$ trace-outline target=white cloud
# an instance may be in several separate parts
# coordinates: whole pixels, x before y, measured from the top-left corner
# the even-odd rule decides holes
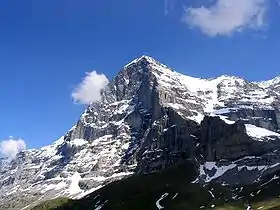
[[[184,15],[183,20],[188,24],[193,27],[197,27],[204,33],[210,36],[225,35],[230,35],[235,32],[239,32],[245,29],[255,29],[253,30],[261,29],[265,24],[265,19],[267,8],[268,0],[216,0],[212,6],[208,7],[203,6],[196,8],[190,7],[186,9]]]
[[[0,142],[0,153],[6,157],[11,158],[15,158],[17,153],[21,151],[26,149],[26,145],[24,141],[25,140],[19,139],[7,139],[9,140],[4,140]]]
[[[72,93],[72,97],[76,103],[85,104],[89,104],[93,102],[98,101],[102,98],[100,93],[101,91],[109,82],[107,78],[104,74],[99,74],[95,71],[93,71],[89,73],[86,73],[86,75],[82,82],[79,84],[77,86]]]

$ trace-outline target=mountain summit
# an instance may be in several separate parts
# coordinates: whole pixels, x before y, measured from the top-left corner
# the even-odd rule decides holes
[[[202,79],[186,76],[174,71],[149,56],[143,56],[127,64],[116,76],[101,93],[102,99],[89,105],[74,126],[63,136],[52,144],[37,150],[29,150],[20,152],[14,160],[0,168],[0,209],[20,209],[24,207],[29,208],[41,201],[61,196],[80,198],[114,181],[136,174],[146,174],[160,171],[185,160],[190,160],[196,165],[197,177],[193,182],[200,184],[214,181],[230,185],[237,184],[249,184],[262,181],[267,176],[280,169],[280,116],[279,81],[262,83],[251,82],[241,78],[226,76],[222,76],[212,79]]]

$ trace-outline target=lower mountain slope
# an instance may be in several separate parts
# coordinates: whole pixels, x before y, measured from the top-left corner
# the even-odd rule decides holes
[[[53,208],[43,203],[32,209],[33,210],[89,210],[114,210],[118,209],[123,210],[140,210],[144,209],[151,210],[159,209],[176,210],[189,210],[207,209],[226,210],[255,210],[259,209],[268,210],[273,210],[280,209],[280,199],[279,174],[272,177],[267,177],[261,182],[249,185],[239,186],[241,185],[224,185],[214,182],[201,185],[195,183],[191,183],[197,176],[195,166],[192,161],[185,161],[185,162],[175,165],[168,169],[155,173],[147,175],[135,175],[129,178],[114,182],[90,194],[79,200],[70,200]]]

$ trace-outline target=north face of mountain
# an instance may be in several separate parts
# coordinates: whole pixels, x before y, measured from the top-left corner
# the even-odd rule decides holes
[[[60,196],[79,198],[112,182],[134,174],[146,174],[159,171],[188,160],[196,166],[197,176],[193,182],[200,184],[214,182],[232,185],[237,184],[249,184],[260,181],[265,177],[279,170],[280,126],[278,80],[256,83],[241,78],[229,76],[222,76],[211,79],[202,79],[186,76],[176,72],[148,56],[142,56],[125,66],[102,92],[102,100],[89,105],[75,125],[62,137],[53,144],[37,150],[28,150],[20,153],[10,164],[1,166],[0,173],[0,208],[7,209],[19,209],[28,205],[33,206],[39,201],[45,200]]]

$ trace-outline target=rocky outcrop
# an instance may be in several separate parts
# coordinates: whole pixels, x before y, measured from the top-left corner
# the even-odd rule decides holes
[[[277,132],[279,132],[280,128],[279,126],[280,124],[280,113],[278,109],[277,108],[273,109],[262,109],[254,108],[256,109],[248,108],[240,108],[242,109],[234,110],[234,109],[230,112],[224,114],[224,116],[227,116],[229,120],[236,121],[241,119],[244,123],[251,124]]]
[[[280,141],[261,142],[253,139],[247,135],[245,126],[240,120],[233,124],[228,124],[226,123],[218,117],[205,117],[201,124],[198,124],[193,121],[183,118],[172,110],[168,110],[164,116],[159,120],[153,123],[153,125],[148,129],[138,154],[138,173],[149,173],[163,169],[175,163],[182,162],[187,159],[192,159],[201,164],[206,162],[233,161],[249,156],[260,156],[265,155],[275,151],[276,148],[280,148]]]
[[[171,109],[165,109],[163,113],[162,112],[162,117],[155,121],[153,123],[146,131],[145,135],[143,137],[141,145],[137,153],[138,166],[137,169],[138,173],[149,173],[161,170],[173,164],[178,162],[183,161],[189,158],[194,157],[196,148],[196,138],[194,134],[196,134],[198,128],[198,124],[196,122],[183,118]]]

